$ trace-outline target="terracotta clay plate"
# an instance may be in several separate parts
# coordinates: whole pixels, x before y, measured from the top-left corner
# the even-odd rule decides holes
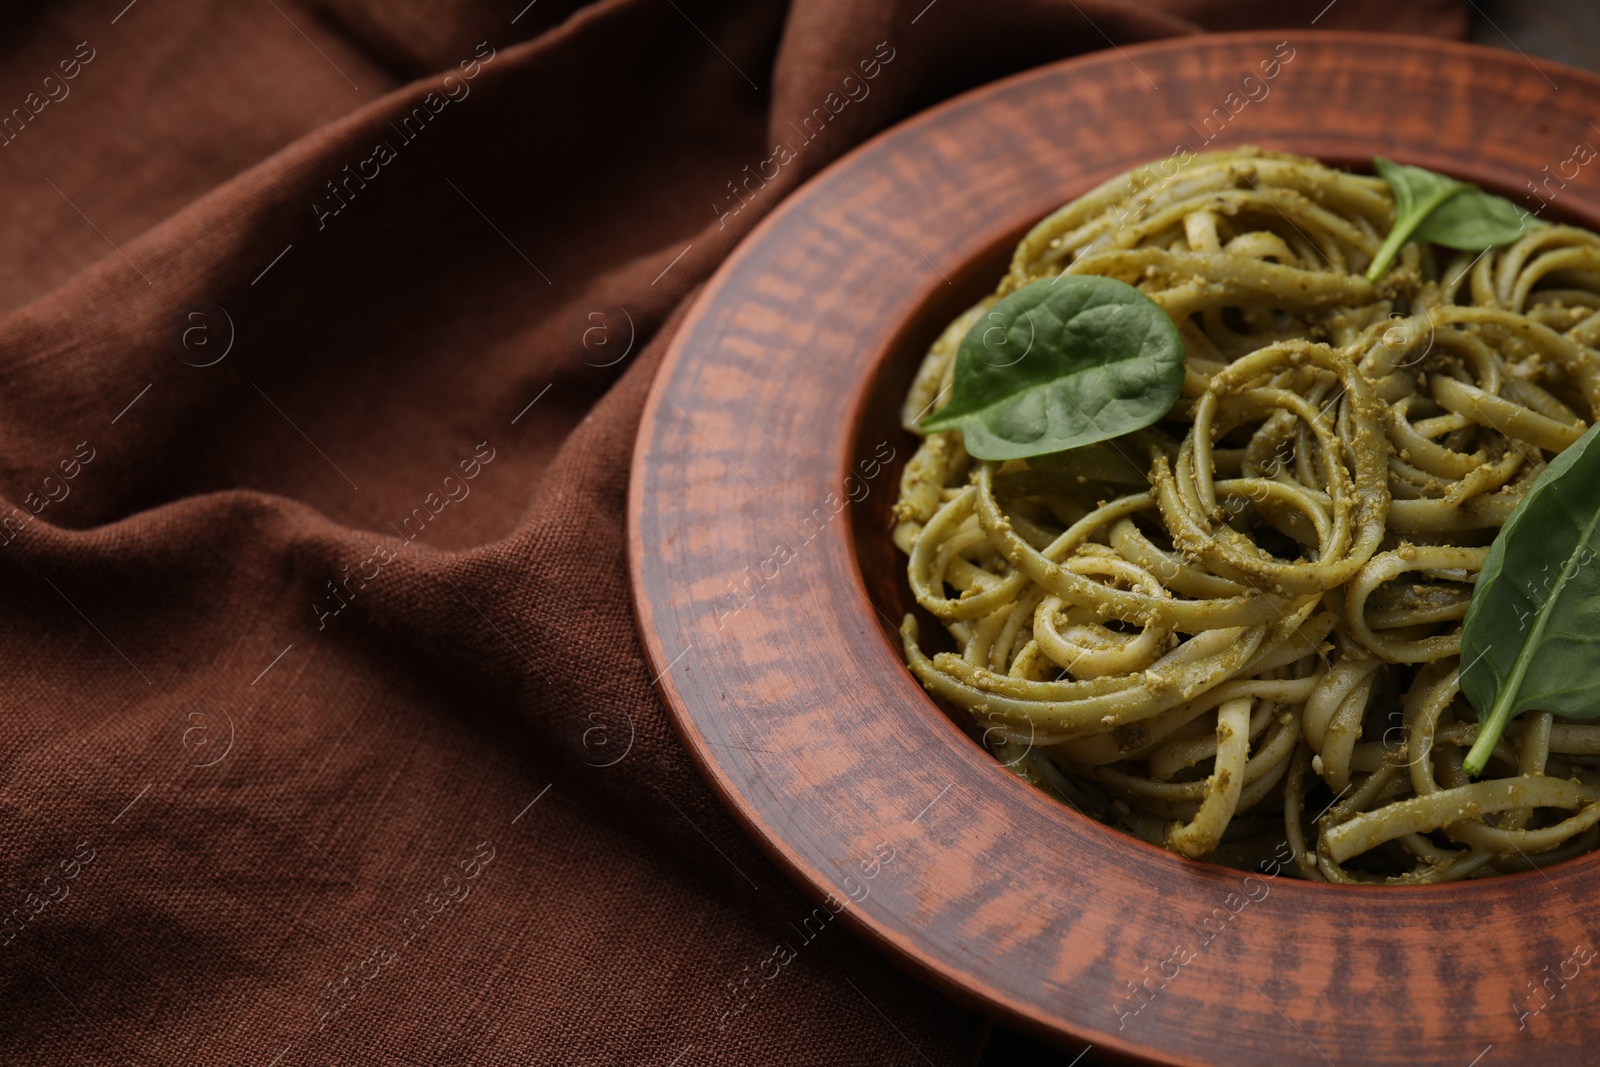
[[[760,225],[705,289],[667,356],[639,431],[630,498],[632,580],[643,636],[683,738],[717,791],[776,861],[819,899],[831,893],[857,929],[915,973],[1001,1019],[1059,1042],[1161,1063],[1502,1064],[1591,1062],[1600,1037],[1600,976],[1576,962],[1600,936],[1600,855],[1529,873],[1443,887],[1348,888],[1242,874],[1171,855],[1087,820],[1012,777],[926,695],[903,666],[894,629],[912,601],[886,527],[901,468],[915,442],[897,426],[897,407],[922,350],[949,319],[995,285],[1014,240],[1045,213],[1123,170],[1174,152],[1252,143],[1356,165],[1379,153],[1453,174],[1513,195],[1535,183],[1554,214],[1600,229],[1600,169],[1582,167],[1600,141],[1600,78],[1512,53],[1398,37],[1290,31],[1175,40],[1048,66],[970,93],[891,130],[818,175]],[[873,866],[880,842],[895,860]]]

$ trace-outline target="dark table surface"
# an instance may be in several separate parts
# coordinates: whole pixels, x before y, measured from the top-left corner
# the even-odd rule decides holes
[[[1474,24],[1470,39],[1485,46],[1518,51],[1536,66],[1542,58],[1600,72],[1600,3],[1595,0],[1467,0],[1473,9]],[[1101,1063],[1090,1049],[1074,1048],[1064,1051],[1047,1046],[1003,1027],[996,1027],[982,1062],[982,1067],[1097,1067]]]
[[[1468,0],[1474,11],[1474,27],[1470,39],[1482,45],[1519,51],[1536,63],[1542,57],[1590,70],[1600,70],[1600,4],[1586,0]]]

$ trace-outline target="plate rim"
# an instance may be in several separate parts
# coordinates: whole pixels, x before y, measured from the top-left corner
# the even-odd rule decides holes
[[[722,806],[784,876],[810,900],[821,901],[835,883],[747,805],[696,724],[671,674],[671,654],[651,624],[653,611],[643,572],[649,561],[640,534],[646,466],[664,403],[670,403],[662,386],[681,364],[695,329],[762,242],[805,206],[807,197],[833,177],[910,132],[938,124],[945,116],[1036,81],[1047,81],[1086,68],[1189,48],[1223,48],[1244,44],[1310,41],[1333,47],[1372,45],[1400,51],[1440,54],[1516,67],[1514,54],[1455,39],[1349,30],[1300,30],[1284,28],[1168,37],[1079,55],[1029,68],[967,90],[892,124],[812,173],[782,199],[746,233],[693,297],[652,376],[631,453],[626,514],[629,584],[635,626],[650,667],[660,675],[661,699],[676,733]],[[1055,1044],[1092,1039],[1095,1049],[1124,1062],[1191,1065],[1206,1063],[1175,1051],[1117,1039],[1116,1032],[1083,1018],[1029,1011],[1001,990],[947,967],[909,939],[903,939],[863,909],[846,907],[839,914],[853,930],[904,970],[985,1016]],[[1347,886],[1287,880],[1278,884],[1291,893],[1379,895],[1432,895],[1446,886]],[[1552,59],[1519,57],[1541,76],[1547,71],[1587,85],[1590,95],[1600,100],[1600,75]],[[864,404],[870,375],[850,384],[846,404],[853,419]],[[1166,860],[1196,864],[1102,826],[1119,841]],[[1600,851],[1562,863],[1560,869],[1600,868]],[[1541,878],[1541,871],[1499,875],[1490,883],[1499,886]],[[856,571],[851,596],[870,611],[876,610]],[[853,532],[852,509],[845,508],[835,537],[850,542]],[[993,761],[943,715],[933,713],[983,760]],[[1048,807],[1060,807],[1043,794],[1015,783]],[[1237,869],[1198,864],[1235,876]],[[841,450],[842,468],[849,469],[848,450]],[[860,568],[853,549],[845,548],[853,566]],[[1235,147],[1230,139],[1218,147]]]

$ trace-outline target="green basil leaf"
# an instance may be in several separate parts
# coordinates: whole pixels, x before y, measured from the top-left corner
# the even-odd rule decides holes
[[[1469,187],[1460,191],[1433,210],[1415,231],[1417,238],[1457,250],[1478,251],[1511,243],[1543,223],[1509,200],[1474,187]]]
[[[1370,266],[1366,276],[1369,281],[1377,281],[1388,268],[1399,251],[1430,214],[1443,203],[1469,187],[1464,183],[1421,167],[1398,164],[1376,156],[1373,161],[1377,174],[1389,185],[1396,204],[1396,216],[1394,226]]]
[[[1400,164],[1375,156],[1373,163],[1378,175],[1388,183],[1396,203],[1396,222],[1369,268],[1366,277],[1376,283],[1408,240],[1416,238],[1459,250],[1480,251],[1515,241],[1530,229],[1543,224],[1509,200],[1421,167]]]
[[[1028,284],[997,302],[963,339],[956,355],[952,397],[946,406],[921,422],[926,431],[961,429],[968,453],[983,460],[1003,460],[1043,455],[1113,438],[1148,426],[1166,414],[1177,399],[1184,376],[1184,346],[1176,326],[1159,306],[1128,283],[1093,275],[1062,275]]]
[[[1420,218],[1450,196],[1466,188],[1468,184],[1419,166],[1399,164],[1381,157],[1373,157],[1374,168],[1382,179],[1389,184],[1396,203],[1397,228],[1400,220],[1415,216]]]
[[[1464,763],[1469,774],[1480,774],[1510,719],[1528,710],[1540,710],[1583,721],[1600,719],[1600,566],[1594,565],[1600,553],[1600,423],[1552,461],[1510,515],[1488,553],[1463,624],[1461,690],[1479,714],[1480,732]]]

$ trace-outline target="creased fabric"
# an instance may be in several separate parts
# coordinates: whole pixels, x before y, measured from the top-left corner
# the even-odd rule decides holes
[[[801,182],[854,145],[925,107],[998,76],[1101,47],[1211,29],[1308,24],[1321,3],[912,0],[908,3],[510,0],[100,1],[14,7],[0,22],[0,711],[0,1061],[9,1064],[975,1064],[990,1025],[877,956],[842,926],[802,940],[794,926],[812,909],[725,814],[677,741],[634,632],[624,553],[625,488],[635,429],[656,366],[691,297],[744,234]],[[1456,4],[1341,0],[1317,24],[1459,35],[1466,21]],[[833,91],[849,99],[754,196],[736,193],[741,178]]]

